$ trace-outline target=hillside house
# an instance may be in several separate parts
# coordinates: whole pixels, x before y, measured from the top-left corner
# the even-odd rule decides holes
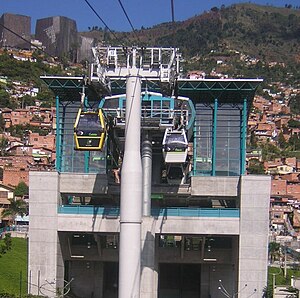
[[[28,140],[29,144],[36,148],[42,148],[40,147],[46,148],[53,151],[54,149],[55,151],[55,135],[51,134],[44,136],[42,136],[37,133],[29,133],[28,138]]]
[[[12,199],[14,196],[13,188],[11,187],[6,186],[2,184],[0,184],[0,227],[4,227],[9,219],[10,218],[2,218],[1,215],[3,210],[9,207],[10,203],[8,199]]]

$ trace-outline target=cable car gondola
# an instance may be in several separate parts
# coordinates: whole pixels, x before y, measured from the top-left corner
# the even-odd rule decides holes
[[[163,155],[166,163],[183,163],[186,161],[188,148],[188,144],[186,135],[185,130],[181,129],[182,130],[173,130],[170,128],[166,128],[165,132],[162,145],[163,145]]]
[[[74,126],[74,130],[75,148],[77,150],[102,150],[105,142],[106,134],[106,126],[103,113],[101,109],[94,111],[84,111],[80,108],[77,115]]]

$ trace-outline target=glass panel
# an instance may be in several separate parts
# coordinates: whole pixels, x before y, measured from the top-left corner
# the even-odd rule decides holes
[[[233,106],[229,104],[224,104],[218,108],[217,121],[217,126],[216,153],[216,176],[231,176],[240,175],[240,158],[241,130],[241,113],[242,105],[238,106]]]
[[[76,129],[76,134],[80,136],[99,135],[103,132],[103,128],[100,122],[99,115],[96,113],[85,113],[87,114],[82,114],[80,115],[78,125]]]
[[[212,107],[201,104],[196,104],[196,118],[194,130],[194,144],[195,150],[194,175],[211,175],[212,167],[212,131],[213,115],[213,111]]]

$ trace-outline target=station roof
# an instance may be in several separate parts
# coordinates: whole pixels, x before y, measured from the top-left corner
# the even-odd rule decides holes
[[[256,89],[263,80],[261,79],[183,79],[179,78],[177,82],[178,88],[178,95],[190,98],[194,104],[201,103],[207,103],[214,102],[215,99],[222,103],[242,103],[246,98],[248,105],[252,102]],[[46,76],[40,77],[61,101],[80,101],[80,95],[84,82],[84,77],[68,77]],[[90,101],[99,101],[100,99],[108,94],[96,84],[88,84],[85,92]],[[123,94],[126,92],[126,80],[124,79],[111,81],[111,85],[112,95]],[[161,83],[157,80],[150,81],[142,81],[142,91],[149,90],[147,91],[161,92]]]
[[[70,77],[50,76],[41,76],[40,78],[44,81],[51,91],[52,90],[56,96],[58,96],[60,101],[80,101],[81,99],[82,88],[84,85],[84,77]],[[89,99],[93,101],[99,100],[99,96],[95,88],[89,85],[85,92]]]

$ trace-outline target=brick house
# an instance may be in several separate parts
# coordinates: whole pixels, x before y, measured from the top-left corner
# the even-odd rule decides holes
[[[41,147],[46,148],[50,150],[55,150],[55,135],[53,134],[49,134],[45,136],[42,136],[37,133],[32,133],[31,131],[28,136],[28,143],[34,147]]]
[[[274,196],[279,196],[277,195],[283,196],[287,195],[287,182],[288,181],[279,179],[281,180],[272,179],[271,182],[271,195]]]
[[[29,170],[30,170],[28,166],[24,167],[25,166],[12,165],[14,166],[5,166],[3,170],[3,184],[9,186],[14,187],[16,186],[22,181],[26,183],[26,185],[29,185]]]
[[[32,117],[30,114],[30,111],[26,109],[17,109],[11,112],[11,124],[14,125],[24,125],[30,123],[30,121]]]

